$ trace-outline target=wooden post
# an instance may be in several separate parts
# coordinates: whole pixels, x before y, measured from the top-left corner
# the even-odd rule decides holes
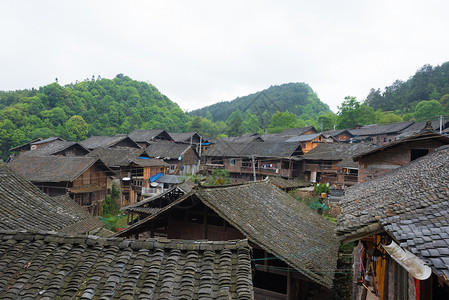
[[[291,300],[292,299],[291,282],[292,280],[291,275],[290,268],[287,268],[287,278],[286,276],[287,281],[286,298],[287,300]]]

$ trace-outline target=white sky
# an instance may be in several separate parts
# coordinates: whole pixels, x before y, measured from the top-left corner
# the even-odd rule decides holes
[[[425,64],[439,65],[449,60],[449,1],[379,0],[373,1],[355,0],[301,1],[297,0],[217,1],[212,0],[202,1],[133,1],[60,1],[0,1],[0,90],[12,90],[43,86],[58,78],[61,85],[100,75],[104,78],[112,78],[120,72],[136,80],[150,82],[185,110],[191,110],[222,101],[227,101],[277,85],[290,82],[305,82],[315,90],[322,101],[328,104],[335,112],[345,96],[352,95],[363,101],[371,88],[385,88],[397,79],[406,80]]]

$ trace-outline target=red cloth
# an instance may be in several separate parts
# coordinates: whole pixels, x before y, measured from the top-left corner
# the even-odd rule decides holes
[[[415,288],[416,300],[420,300],[420,280],[419,280],[415,278],[414,277]]]

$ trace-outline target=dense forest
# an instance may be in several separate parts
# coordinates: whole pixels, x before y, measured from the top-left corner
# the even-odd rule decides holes
[[[277,111],[283,112],[287,110],[303,120],[315,119],[321,112],[326,113],[331,112],[327,104],[320,101],[316,94],[308,84],[304,83],[289,83],[276,86],[272,86],[260,92],[237,98],[231,101],[221,102],[190,112],[190,116],[207,117],[214,121],[226,121],[234,112],[238,110],[244,115],[248,112],[260,116],[264,114],[270,117]],[[261,127],[266,127],[263,120],[260,120]]]
[[[431,65],[425,65],[406,81],[397,80],[391,85],[385,88],[383,92],[379,89],[372,89],[367,97],[366,101],[369,106],[376,110],[389,111],[393,111],[398,114],[409,114],[414,112],[419,102],[433,100],[440,103],[445,109],[439,113],[448,114],[447,104],[449,103],[449,61],[439,66],[432,67]]]
[[[137,128],[144,129],[162,128],[171,131],[186,131],[188,127],[189,117],[173,102],[163,95],[153,86],[144,82],[136,81],[120,73],[113,79],[92,78],[73,84],[62,86],[56,82],[36,89],[4,92],[0,91],[0,157],[7,158],[9,148],[19,145],[36,138],[46,138],[50,136],[60,136],[68,140],[82,140],[91,135],[113,135],[117,133],[128,133]]]

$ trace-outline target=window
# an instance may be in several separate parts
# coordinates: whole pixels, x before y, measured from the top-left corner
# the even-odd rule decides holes
[[[233,165],[235,165],[235,158],[231,158],[230,160],[230,164]]]
[[[429,152],[429,150],[427,149],[411,149],[411,161],[415,160],[419,158],[428,154]]]

